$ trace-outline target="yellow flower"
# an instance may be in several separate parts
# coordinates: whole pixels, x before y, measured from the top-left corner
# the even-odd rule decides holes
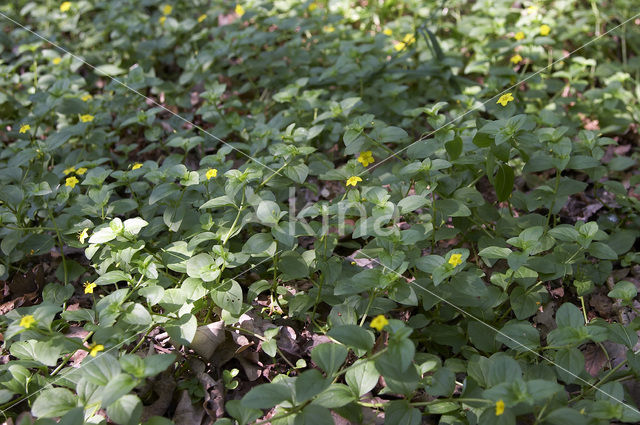
[[[384,315],[377,315],[371,322],[370,327],[374,328],[379,331],[383,331],[382,330],[385,326],[389,324],[389,322]]]
[[[66,12],[70,10],[72,3],[68,1],[66,1],[62,3],[59,8],[61,12],[65,13]]]
[[[57,57],[53,59],[52,62],[55,65],[57,65],[61,63],[61,58],[59,57]]]
[[[525,36],[524,32],[520,31],[521,32],[517,32],[514,36],[515,40],[519,41],[525,38]]]
[[[89,228],[85,228],[78,234],[78,238],[80,242],[80,243],[84,244],[85,240],[88,236],[88,232]]]
[[[141,163],[136,163],[132,166],[132,170],[136,170],[142,167],[144,165]]]
[[[454,267],[459,266],[457,265],[462,264],[462,255],[457,253],[451,255],[448,261],[448,263]]]
[[[94,344],[90,346],[90,350],[89,354],[93,357],[96,357],[97,353],[104,350],[104,346],[100,344]]]
[[[94,289],[97,285],[95,283],[86,281],[84,284],[84,293],[87,294],[93,294]]]
[[[200,15],[197,19],[197,22],[200,23],[204,21],[207,17],[207,15],[205,14]]]
[[[551,29],[549,25],[544,24],[542,25],[541,25],[539,29],[541,37],[542,36],[546,36],[550,33]]]
[[[172,13],[173,7],[170,5],[164,5],[162,9],[163,16],[164,15],[169,15]]]
[[[363,153],[362,151],[357,159],[358,163],[359,162],[365,167],[374,162],[375,162],[371,151],[364,151]]]
[[[352,176],[347,179],[346,186],[347,186],[351,185],[355,187],[357,184],[357,183],[362,181],[362,179],[360,177],[356,176]]]
[[[87,168],[83,167],[82,167],[78,169],[77,168],[76,174],[78,175],[82,175],[87,172]]]
[[[506,93],[499,98],[496,103],[503,105],[501,106],[506,106],[509,102],[514,100],[512,93]]]
[[[538,9],[537,6],[532,5],[527,8],[526,11],[529,14],[534,14],[536,13]]]
[[[158,21],[159,21],[160,24],[164,24],[166,20],[166,16],[161,16]]]
[[[67,175],[76,171],[75,167],[73,166],[72,166],[64,170],[63,171],[64,175]]]
[[[510,62],[514,64],[516,64],[520,63],[523,59],[521,55],[517,54],[510,58]]]
[[[90,94],[86,94],[82,96],[81,99],[82,100],[85,102],[86,102],[92,99],[92,96]]]
[[[308,6],[308,10],[312,12],[317,9],[318,6],[317,3],[313,2]]]
[[[406,34],[401,42],[399,42],[394,46],[395,50],[400,51],[414,42],[415,42],[415,36],[412,34]]]
[[[218,177],[217,176],[217,169],[209,169],[206,173],[205,175],[207,180],[209,180],[212,178]]]
[[[335,31],[335,27],[331,26],[333,25],[327,25],[329,26],[324,26],[323,29],[326,33],[331,33]]]
[[[386,28],[383,30],[383,34],[387,36],[391,36],[392,34],[392,30],[388,28]]]
[[[26,315],[21,318],[19,325],[20,326],[26,329],[29,329],[36,321],[33,315]]]
[[[24,124],[20,126],[19,133],[25,133],[32,128],[30,126],[29,124]]]
[[[75,186],[79,181],[75,176],[70,177],[66,178],[65,185],[66,186],[70,187],[73,189]]]
[[[84,123],[88,122],[92,122],[94,120],[94,116],[89,114],[85,114],[85,115],[80,116],[80,120]]]
[[[495,405],[495,412],[496,416],[499,416],[503,414],[504,412],[505,406],[505,402],[504,404],[503,400],[498,400]]]
[[[234,10],[237,16],[241,17],[245,14],[245,10],[241,5],[237,4]]]

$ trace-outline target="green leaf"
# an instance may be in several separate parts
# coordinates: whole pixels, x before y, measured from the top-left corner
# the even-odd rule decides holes
[[[311,404],[303,409],[301,413],[297,414],[294,421],[294,425],[322,425],[329,424],[333,423],[333,418],[329,410],[319,405]]]
[[[151,193],[149,197],[148,204],[152,205],[174,193],[178,192],[179,190],[178,186],[175,183],[170,182],[166,183],[163,183],[155,187]]]
[[[507,164],[501,163],[499,166],[498,171],[495,177],[494,184],[498,201],[506,201],[510,197],[513,190],[515,177],[513,169]]]
[[[317,369],[312,369],[304,372],[296,378],[294,387],[295,389],[295,399],[296,403],[302,403],[314,397],[324,391],[331,383],[331,379],[324,377]]]
[[[462,152],[463,148],[463,143],[462,139],[458,136],[451,140],[445,143],[446,150],[449,155],[450,160],[455,160],[459,158]]]
[[[85,378],[91,383],[97,385],[104,386],[121,373],[121,366],[114,356],[109,353],[103,353],[94,358],[89,357],[83,362],[82,373]],[[87,363],[85,368],[84,362]]]
[[[262,415],[262,411],[258,409],[252,409],[242,405],[242,402],[239,400],[230,400],[225,404],[225,408],[229,415],[236,419],[240,425],[245,425],[256,420]]]
[[[290,387],[284,384],[276,383],[270,383],[268,384],[263,384],[253,388],[242,398],[241,403],[245,408],[260,409],[268,409],[273,407],[286,400],[292,400],[292,393]]]
[[[385,405],[385,418],[384,425],[418,425],[422,423],[422,413],[417,408],[413,407],[405,400],[398,400],[390,402]]]
[[[278,264],[279,269],[283,272],[283,281],[288,281],[294,279],[301,279],[309,276],[309,267],[300,254],[294,251],[289,251],[281,254]]]
[[[133,425],[138,424],[142,413],[142,402],[137,396],[129,394],[123,396],[107,407],[106,412],[110,420],[118,424],[125,425]]]
[[[532,349],[539,347],[540,343],[540,336],[537,330],[528,323],[526,322],[521,322],[511,321],[502,328],[500,333],[496,336],[496,340],[519,352],[528,351],[527,348]]]
[[[258,233],[249,238],[242,248],[242,252],[250,254],[259,254],[265,252],[273,243],[273,237],[268,233]]]
[[[499,247],[495,246],[491,246],[483,249],[479,251],[479,255],[485,258],[492,259],[504,259],[508,257],[512,250],[508,248]]]
[[[333,409],[347,405],[355,400],[355,396],[351,389],[343,384],[335,383],[317,396],[312,402],[313,404],[317,404],[324,407]]]
[[[585,360],[584,356],[580,350],[574,347],[574,348],[558,350],[554,360],[557,374],[559,378],[566,383],[569,384],[576,382],[585,369]]]
[[[629,281],[624,280],[617,283],[611,291],[607,294],[610,298],[614,298],[621,299],[628,302],[635,298],[637,294],[637,288],[633,283]]]
[[[211,291],[211,296],[214,303],[220,307],[234,315],[238,315],[242,308],[242,304],[243,296],[242,289],[236,281],[231,280],[225,282],[219,287]]]
[[[165,328],[171,339],[175,344],[184,345],[189,345],[192,341],[195,335],[197,328],[197,322],[196,317],[189,313],[180,317],[179,319],[171,321]]]
[[[256,210],[256,216],[262,223],[267,224],[273,225],[277,224],[281,216],[280,213],[280,208],[276,202],[268,200],[261,201]]]
[[[132,390],[137,384],[137,380],[128,374],[121,373],[110,380],[107,384],[101,391],[102,406],[108,408],[113,403]]]
[[[374,335],[371,331],[363,329],[362,327],[355,325],[342,325],[333,327],[328,333],[329,336],[346,345],[351,348],[364,350],[367,351],[373,347],[375,340]]]
[[[360,397],[374,388],[378,381],[380,375],[376,369],[375,362],[361,359],[352,365],[347,371],[345,375],[345,379],[348,385],[357,396]]]
[[[64,416],[63,415],[78,405],[76,396],[70,391],[64,388],[52,388],[43,390],[34,402],[31,408],[31,411],[34,416],[48,418]]]
[[[527,291],[521,287],[516,287],[511,292],[509,296],[512,309],[518,320],[526,319],[536,313],[538,306],[536,303],[539,299],[535,293],[527,293]]]
[[[599,259],[610,260],[617,260],[618,256],[615,251],[605,244],[601,242],[593,242],[589,247],[588,252],[593,256]]]
[[[327,376],[331,377],[338,371],[346,359],[348,352],[344,345],[329,342],[327,343],[320,344],[313,348],[311,352],[311,357],[315,364],[317,365],[326,372]]]
[[[556,322],[558,327],[568,327],[579,328],[585,325],[584,320],[582,312],[574,305],[570,303],[565,303],[556,311]]]
[[[119,270],[115,270],[106,273],[97,278],[94,282],[97,285],[107,285],[112,284],[123,281],[129,282],[132,278],[131,275]]]

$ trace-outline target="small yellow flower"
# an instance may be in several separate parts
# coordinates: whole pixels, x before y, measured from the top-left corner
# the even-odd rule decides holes
[[[164,15],[169,15],[172,13],[173,7],[170,5],[164,5],[162,9],[163,16]]]
[[[89,353],[92,357],[96,357],[97,353],[104,350],[104,346],[100,344],[94,344],[89,347],[90,348],[90,352]]]
[[[59,57],[57,57],[53,59],[52,62],[55,65],[57,65],[61,63],[61,58]]]
[[[136,170],[142,167],[144,165],[141,163],[136,163],[132,166],[132,170]]]
[[[72,3],[68,1],[64,1],[66,2],[61,3],[60,8],[59,6],[60,11],[64,13],[70,10]]]
[[[66,178],[65,185],[66,186],[70,187],[73,189],[78,182],[79,184],[79,180],[74,176]]]
[[[72,166],[68,168],[67,167],[64,171],[63,169],[63,174],[66,175],[67,175],[76,171],[75,166]]]
[[[526,10],[527,14],[535,14],[537,12],[538,8],[537,6],[531,5],[533,6],[529,6]]]
[[[234,10],[237,16],[242,17],[245,13],[245,9],[239,4],[237,4]]]
[[[80,120],[84,123],[88,122],[92,122],[93,121],[95,117],[94,116],[89,114],[85,114],[80,116]]]
[[[166,16],[161,16],[159,19],[159,23],[162,24],[164,24],[166,20]]]
[[[97,286],[95,283],[86,281],[84,284],[84,293],[87,294],[93,294],[94,288],[98,287]]]
[[[401,42],[399,42],[394,46],[395,50],[400,51],[404,49],[406,47],[410,45],[414,42],[415,42],[415,36],[412,34],[406,34]]]
[[[327,25],[329,26],[324,26],[323,29],[326,33],[331,33],[335,31],[335,27],[331,25]]]
[[[205,14],[200,15],[197,19],[197,22],[200,23],[204,21],[207,17],[207,15]]]
[[[392,31],[390,28],[386,28],[383,30],[383,34],[387,36],[392,36],[393,32]]]
[[[460,264],[462,264],[462,255],[457,253],[451,255],[448,261],[448,263],[454,267],[456,267]]]
[[[20,326],[26,329],[29,329],[32,325],[36,323],[36,321],[33,315],[26,315],[21,318],[19,325]]]
[[[523,59],[521,55],[517,54],[510,58],[510,62],[514,64],[516,64],[520,63]]]
[[[542,36],[546,36],[550,33],[551,29],[549,25],[544,24],[542,25],[541,25],[539,29],[541,37]]]
[[[24,124],[20,126],[19,133],[23,134],[24,133],[25,133],[32,128],[30,126],[29,124]]]
[[[217,176],[217,169],[209,169],[206,173],[205,175],[207,180],[209,180],[212,178],[218,177]]]
[[[374,328],[379,331],[383,331],[382,330],[385,326],[389,324],[389,322],[385,316],[383,315],[377,315],[371,322],[370,327]]]
[[[92,99],[92,96],[90,94],[86,94],[81,97],[82,102],[83,101],[86,102]]]
[[[78,175],[82,175],[86,173],[88,169],[84,167],[80,167],[82,168],[77,169],[76,174]]]
[[[313,2],[308,6],[308,10],[312,12],[317,9],[318,6],[317,3]]]
[[[89,228],[85,228],[78,234],[78,238],[80,242],[80,243],[84,244],[85,240],[88,236],[88,232]]]
[[[365,167],[374,162],[375,162],[371,151],[364,151],[363,153],[362,151],[357,159],[358,163],[359,162]]]
[[[520,31],[514,35],[515,40],[519,41],[525,38],[525,36],[524,32]]]
[[[503,400],[498,400],[495,405],[495,412],[496,416],[499,416],[503,414],[504,412],[505,406],[505,402],[504,404]]]
[[[362,181],[362,179],[360,177],[356,176],[352,176],[347,179],[346,186],[350,186],[350,185],[355,187],[357,184],[357,183]]]
[[[503,105],[501,106],[506,106],[509,102],[514,100],[512,93],[506,93],[499,98],[496,103],[499,104]]]

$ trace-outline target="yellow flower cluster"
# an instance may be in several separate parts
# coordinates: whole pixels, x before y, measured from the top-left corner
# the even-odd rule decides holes
[[[33,315],[26,315],[21,318],[19,325],[21,327],[28,329],[36,323],[36,321]]]
[[[514,64],[516,64],[520,63],[523,59],[523,58],[520,54],[516,54],[510,58],[510,62]]]
[[[506,106],[509,102],[514,100],[512,93],[506,93],[499,98],[496,103],[499,104],[503,105],[501,106]]]
[[[362,151],[357,159],[358,163],[359,162],[365,167],[366,167],[370,164],[375,162],[371,151],[364,151],[363,153]]]
[[[19,133],[23,134],[24,133],[25,133],[32,128],[30,126],[29,124],[24,124],[20,126]]]
[[[451,255],[448,261],[448,263],[454,267],[456,267],[461,264],[462,264],[462,255],[457,253]]]
[[[213,178],[217,177],[217,173],[218,173],[217,169],[208,169],[208,170],[205,175],[206,179],[209,180],[212,178]]]
[[[61,3],[59,8],[61,12],[65,13],[70,10],[72,3],[68,1],[64,1],[66,2]]]
[[[65,186],[71,187],[73,189],[78,182],[79,184],[79,180],[74,176],[66,178],[65,182]]]
[[[236,15],[238,15],[238,17],[242,17],[245,13],[245,9],[239,4],[238,3],[235,7],[234,12],[235,10]]]
[[[374,328],[379,331],[383,331],[382,330],[385,326],[389,324],[389,322],[387,318],[383,315],[378,315],[371,321],[370,326],[370,327]]]
[[[94,342],[89,348],[89,353],[92,357],[96,357],[96,356],[99,352],[104,350],[104,346],[100,344],[95,344]]]
[[[141,163],[135,163],[134,165],[133,163],[132,170],[136,170],[142,167],[144,165]]]
[[[88,282],[88,281],[84,283],[84,293],[87,294],[93,294],[93,292],[97,285],[93,282]]]
[[[197,19],[197,22],[200,23],[204,21],[207,17],[207,15],[205,14],[200,15]]]
[[[87,122],[91,122],[93,121],[95,117],[93,115],[87,114],[83,114],[85,115],[81,115],[80,118],[81,122],[85,123]]]
[[[495,405],[495,415],[498,416],[502,415],[504,412],[505,406],[505,402],[504,404],[503,400],[498,400]]]
[[[352,176],[348,178],[346,182],[346,186],[350,186],[350,185],[355,187],[357,184],[357,183],[362,181],[362,178],[361,178],[357,176]]]
[[[415,36],[412,34],[406,34],[401,42],[398,42],[394,47],[396,51],[400,51],[404,49],[415,42]]]

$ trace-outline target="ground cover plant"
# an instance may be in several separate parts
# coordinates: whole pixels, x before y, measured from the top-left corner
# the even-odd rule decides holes
[[[374,424],[600,424],[640,422],[640,355],[637,289],[640,284],[640,175],[637,170],[640,85],[640,15],[634,0],[455,1],[249,1],[240,3],[206,0],[14,1],[0,5],[0,254],[1,304],[0,410],[4,422],[14,424]]]

